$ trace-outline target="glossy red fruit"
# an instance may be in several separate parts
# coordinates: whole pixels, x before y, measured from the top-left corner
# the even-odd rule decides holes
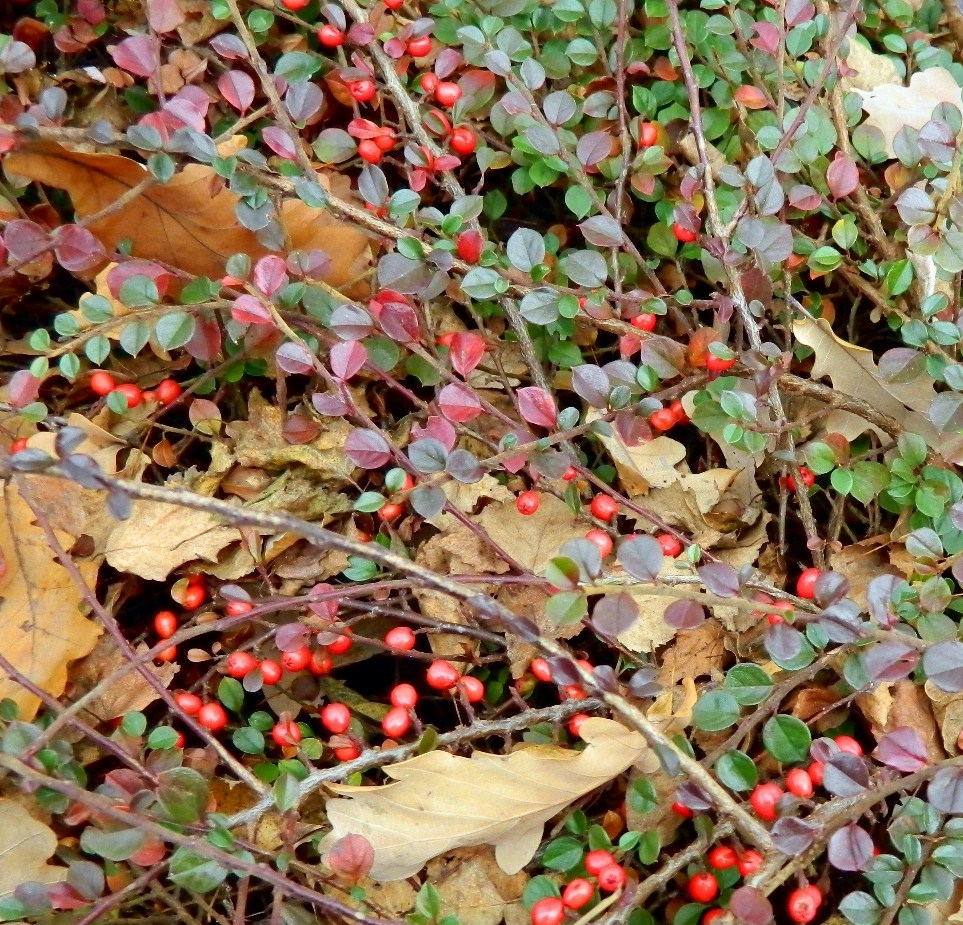
[[[337,27],[331,24],[325,24],[317,30],[317,34],[319,42],[322,46],[330,48],[340,47],[345,42],[345,33]]]
[[[653,122],[643,122],[640,127],[639,138],[639,146],[645,148],[654,146],[657,142],[658,138],[658,128]]]
[[[374,139],[364,139],[358,143],[358,156],[367,163],[376,164],[382,160],[383,154],[382,150]]]
[[[754,849],[748,849],[741,855],[737,864],[737,868],[741,876],[747,877],[756,872],[762,867],[763,859],[762,855]]]
[[[586,695],[586,692],[582,686],[576,684],[572,685],[566,685],[561,688],[562,698],[570,700],[578,700],[585,699]]]
[[[383,718],[381,724],[383,732],[387,737],[397,739],[406,735],[410,729],[411,725],[411,720],[408,709],[402,707],[393,707]]]
[[[271,737],[277,745],[281,747],[293,746],[300,742],[302,737],[302,733],[300,728],[297,723],[291,720],[277,722],[271,730]]]
[[[289,11],[297,11],[302,9],[307,6],[310,0],[281,0],[282,6]]]
[[[538,492],[529,490],[520,493],[516,500],[516,508],[519,513],[525,516],[533,515],[539,509],[540,503],[540,497]]]
[[[676,418],[670,408],[666,407],[657,410],[650,415],[649,420],[650,426],[657,431],[664,432],[669,430],[677,424]]]
[[[223,707],[218,702],[211,702],[203,705],[197,715],[197,721],[203,727],[211,731],[218,731],[226,726],[228,721],[227,715]]]
[[[409,39],[406,46],[407,53],[415,58],[426,57],[431,53],[432,47],[432,41],[429,35],[415,38]]]
[[[176,645],[173,645],[166,648],[153,657],[158,661],[169,663],[175,660],[177,656],[178,649]]]
[[[187,692],[182,692],[174,695],[174,700],[178,707],[185,715],[192,716],[196,716],[203,705],[201,698],[195,694]]]
[[[473,676],[467,675],[462,677],[458,683],[458,687],[468,702],[473,703],[481,702],[484,698],[485,694],[485,685],[481,680]]]
[[[561,898],[551,896],[542,898],[535,902],[530,911],[531,925],[559,925],[565,919],[565,907]]]
[[[685,424],[689,423],[690,419],[687,414],[681,400],[677,399],[672,401],[668,407],[675,417],[677,423],[681,424]]]
[[[707,911],[704,915],[701,921],[701,925],[708,925],[720,918],[725,914],[725,910],[720,908],[715,908]]]
[[[351,628],[345,627],[341,633],[343,634],[327,645],[328,652],[334,655],[341,655],[349,651],[353,643],[351,636],[352,632]]]
[[[629,323],[636,328],[648,332],[652,332],[656,327],[658,320],[658,316],[654,314],[642,313],[632,318]]]
[[[675,801],[671,806],[671,810],[674,814],[683,818],[691,818],[694,814],[690,808],[678,801]]]
[[[598,494],[593,497],[590,506],[591,513],[598,519],[606,522],[611,521],[618,511],[618,503],[610,496],[603,494]]]
[[[858,757],[864,754],[863,749],[859,742],[852,737],[847,735],[840,735],[835,738],[835,743],[840,750],[847,753]]]
[[[180,384],[173,379],[168,378],[163,380],[156,386],[155,391],[159,402],[167,407],[175,401],[183,394],[183,390]]]
[[[713,867],[720,870],[728,869],[737,865],[738,861],[738,856],[735,850],[728,846],[721,845],[713,848],[708,852],[707,859],[708,863]]]
[[[348,84],[348,88],[349,92],[354,99],[359,102],[365,102],[369,101],[375,96],[377,88],[375,82],[367,77]]]
[[[337,702],[333,702],[326,705],[320,712],[320,719],[323,726],[330,732],[334,734],[341,734],[347,731],[350,725],[351,717],[350,710],[345,704]]]
[[[449,146],[457,153],[464,156],[470,155],[475,151],[477,144],[477,140],[473,132],[469,129],[465,127],[458,127],[453,130],[449,139]]]
[[[478,231],[474,230],[469,230],[459,233],[455,240],[456,247],[456,251],[460,259],[470,264],[474,264],[478,262],[484,250],[484,239]],[[455,332],[451,332],[453,337]]]
[[[226,606],[225,611],[228,616],[239,616],[253,610],[253,604],[249,601],[229,601]]]
[[[780,786],[773,782],[758,784],[750,796],[750,802],[757,815],[762,819],[768,821],[773,821],[777,818],[776,804],[784,792]]]
[[[184,748],[186,743],[186,739],[182,731],[177,731],[174,746],[174,748],[180,750]]]
[[[569,466],[562,475],[562,479],[567,482],[577,479],[578,475],[578,471],[575,467]]]
[[[308,666],[309,671],[316,676],[324,676],[331,673],[333,663],[327,648],[316,649]]]
[[[391,629],[385,636],[385,644],[390,648],[396,651],[409,651],[415,647],[416,639],[414,632],[408,626],[399,626]]]
[[[140,387],[133,383],[124,383],[117,386],[114,391],[124,395],[126,399],[128,408],[134,408],[140,405],[143,400],[143,392]]]
[[[382,152],[387,152],[393,149],[397,141],[397,137],[392,129],[385,129],[382,134],[373,139],[375,143]]]
[[[811,780],[816,787],[822,785],[824,772],[824,764],[820,761],[813,761],[806,770]]]
[[[715,373],[723,372],[733,367],[736,362],[736,358],[725,358],[719,357],[713,354],[708,354],[706,361],[706,367],[708,371]]]
[[[575,738],[580,738],[581,734],[581,728],[585,721],[589,719],[589,715],[585,713],[578,713],[571,717],[568,723],[568,729],[571,735]]]
[[[429,686],[437,690],[449,690],[457,684],[460,678],[459,672],[450,661],[439,659],[432,662],[426,672],[426,681]]]
[[[681,243],[690,243],[696,240],[697,236],[696,232],[691,231],[676,221],[672,226],[672,232],[676,239]]]
[[[107,395],[116,388],[116,382],[113,376],[108,372],[101,370],[97,370],[91,375],[90,382],[90,389],[97,395],[102,397]]]
[[[229,676],[237,679],[241,679],[256,669],[259,663],[258,659],[251,653],[247,651],[234,651],[228,656],[225,662],[225,668],[226,672]]]
[[[531,673],[539,680],[545,682],[551,682],[552,680],[550,668],[547,661],[543,658],[538,657],[532,660],[529,666]]]
[[[595,887],[590,881],[584,878],[577,878],[572,880],[567,884],[562,892],[562,901],[567,909],[578,910],[585,906],[595,896]]]
[[[393,11],[399,9],[403,4],[404,0],[384,0],[384,4],[386,8]]]
[[[283,668],[290,672],[298,672],[307,668],[311,661],[313,654],[312,649],[306,645],[304,645],[293,651],[282,653],[280,661]]]
[[[792,921],[804,925],[813,921],[817,916],[822,901],[822,897],[817,888],[812,885],[792,890],[787,900],[787,913]]]
[[[334,756],[340,761],[344,762],[351,761],[359,757],[361,753],[361,747],[357,744],[353,743],[348,745],[334,748]]]
[[[176,616],[171,610],[162,610],[156,614],[153,621],[153,625],[155,632],[159,638],[164,639],[172,637],[176,632],[178,628],[178,621]]]
[[[413,709],[418,702],[419,696],[416,690],[411,684],[405,683],[401,683],[394,686],[391,691],[389,697],[392,706],[408,709]]]
[[[15,454],[21,452],[27,448],[28,442],[28,438],[21,437],[12,441],[10,448],[10,453]]]
[[[458,84],[452,82],[442,81],[438,85],[435,91],[435,99],[442,105],[446,107],[452,107],[462,97],[462,90]]]
[[[814,595],[815,584],[822,574],[821,570],[815,567],[811,567],[804,570],[797,579],[796,586],[796,592],[799,597],[806,599],[812,599]]]
[[[609,851],[602,849],[595,849],[587,853],[583,861],[586,871],[593,876],[597,876],[602,869],[615,863],[615,858]]]
[[[182,595],[182,605],[187,609],[191,610],[199,608],[207,599],[207,591],[201,584],[191,584],[185,590]]]
[[[276,684],[281,679],[283,672],[281,665],[277,661],[266,659],[261,661],[259,667],[264,683],[270,686]]]
[[[701,872],[692,876],[688,882],[687,889],[689,895],[695,902],[706,903],[710,902],[718,895],[719,889],[718,882],[714,874],[707,872]]]
[[[613,863],[605,867],[599,871],[596,877],[600,891],[608,893],[613,893],[622,888],[626,881],[626,875],[624,870],[620,865]]]
[[[382,522],[387,523],[394,521],[404,513],[404,507],[402,504],[394,503],[387,503],[380,508],[378,512],[378,517]]]
[[[660,533],[655,537],[664,555],[671,558],[677,558],[682,552],[683,548],[681,542],[674,536],[667,533]]]
[[[767,619],[770,625],[774,625],[784,622],[789,614],[794,610],[793,605],[787,601],[772,602],[771,607],[773,611],[782,611],[782,613],[776,612],[768,612]]]
[[[812,487],[815,483],[815,474],[807,467],[801,466],[799,470],[803,484],[807,489]],[[780,485],[784,486],[788,491],[796,492],[796,482],[793,475],[789,474],[780,478]]]
[[[607,557],[612,551],[614,544],[610,535],[606,532],[598,528],[594,528],[585,533],[585,538],[591,541],[597,545],[603,559]]]
[[[786,788],[788,792],[800,798],[807,799],[813,796],[814,792],[814,787],[813,782],[807,771],[801,768],[794,768],[787,773],[786,778]]]
[[[420,80],[420,85],[424,92],[431,94],[433,94],[437,88],[440,81],[438,77],[433,73],[430,72],[423,75]]]

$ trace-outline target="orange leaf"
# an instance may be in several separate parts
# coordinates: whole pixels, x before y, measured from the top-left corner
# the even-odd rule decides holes
[[[764,93],[754,86],[748,85],[743,85],[736,89],[734,95],[734,99],[739,103],[749,109],[762,109],[767,107],[768,103]]]

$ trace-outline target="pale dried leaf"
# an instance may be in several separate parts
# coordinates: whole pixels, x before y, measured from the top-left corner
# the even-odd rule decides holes
[[[544,823],[581,796],[607,783],[640,759],[653,766],[653,755],[640,735],[611,720],[593,717],[582,725],[582,738],[588,743],[582,752],[541,745],[520,749],[506,756],[477,752],[469,759],[436,750],[383,769],[395,782],[379,787],[332,786],[340,798],[329,801],[325,809],[333,830],[323,843],[326,851],[339,838],[348,833],[364,835],[376,850],[371,878],[387,882],[413,876],[432,858],[457,848],[492,844],[499,867],[509,875],[520,871],[533,857],[541,841]]]
[[[650,488],[663,488],[677,481],[682,474],[674,467],[686,458],[686,448],[679,442],[664,435],[634,447],[628,447],[614,430],[611,436],[598,436],[599,440],[606,449],[615,465],[625,491],[630,498],[647,494]]]
[[[49,865],[47,861],[54,853],[57,847],[57,837],[50,828],[32,817],[23,806],[13,800],[3,798],[0,802],[0,899],[9,895],[15,888],[28,881],[35,881],[47,884],[59,882],[67,876],[67,868]]]
[[[472,849],[461,849],[450,856],[430,862],[426,872],[429,881],[437,887],[442,903],[441,917],[448,915],[457,916],[461,925],[497,925],[502,921],[509,906],[520,901],[528,877],[523,871],[510,876],[499,868],[491,847]]]
[[[923,689],[933,706],[934,713],[939,724],[943,747],[948,755],[955,756],[963,753],[963,694],[943,692],[930,681],[926,681]]]
[[[842,79],[841,84],[845,90],[861,90],[868,91],[882,85],[901,83],[900,73],[891,57],[874,53],[866,43],[852,36],[849,40],[849,51],[845,60],[848,67],[857,72]]]

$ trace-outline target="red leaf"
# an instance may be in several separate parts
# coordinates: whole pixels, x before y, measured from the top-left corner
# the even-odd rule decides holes
[[[156,33],[165,33],[173,31],[185,21],[186,17],[177,0],[147,0],[147,11],[149,24]]]
[[[377,469],[385,465],[391,458],[390,446],[381,435],[372,431],[356,429],[351,432],[345,441],[345,451],[351,461],[356,465],[367,470]]]
[[[255,85],[253,80],[246,72],[233,70],[221,75],[218,81],[218,88],[225,100],[234,108],[243,114],[253,102],[255,94]]]
[[[159,67],[160,63],[158,58],[160,45],[157,39],[146,35],[136,35],[125,39],[117,45],[108,48],[109,53],[118,67],[132,74],[142,77],[151,77]]]
[[[288,282],[288,278],[284,259],[275,255],[268,255],[257,261],[253,273],[253,280],[258,289],[266,295],[270,297]]]
[[[232,318],[240,323],[246,323],[268,325],[275,324],[267,307],[258,299],[250,295],[242,295],[237,298],[232,306],[231,312]]]
[[[858,169],[854,161],[842,152],[837,151],[834,159],[827,169],[826,180],[832,194],[837,199],[847,196],[859,186],[859,176]]]
[[[467,386],[457,383],[453,383],[444,387],[439,394],[439,407],[446,418],[456,423],[462,423],[473,419],[483,412],[478,398]]]
[[[486,346],[485,339],[476,333],[466,332],[458,332],[452,339],[450,347],[450,360],[453,368],[463,377],[467,378],[468,374],[478,366],[485,352]]]
[[[356,374],[363,366],[367,358],[367,351],[363,344],[355,341],[337,343],[330,351],[330,364],[333,375],[339,380],[346,381]]]
[[[530,386],[518,390],[518,396],[519,408],[524,419],[532,424],[548,428],[554,427],[557,419],[557,411],[552,397],[544,390],[538,387]]]
[[[764,93],[756,87],[751,85],[744,85],[737,88],[733,95],[733,98],[748,109],[763,109],[769,104]]]
[[[105,261],[106,257],[103,245],[89,230],[80,226],[68,224],[56,229],[53,236],[55,241],[54,253],[58,263],[65,269],[74,273],[84,273],[102,265]]]
[[[366,876],[373,866],[374,860],[374,849],[368,840],[361,835],[347,834],[336,841],[332,847],[327,859],[327,864],[339,877],[352,883],[356,883]]]
[[[280,369],[289,374],[300,375],[313,371],[315,367],[314,358],[306,348],[300,344],[289,342],[280,346],[275,355],[276,364]]]
[[[275,126],[269,126],[262,130],[262,139],[272,151],[283,158],[294,161],[297,157],[297,153],[293,143],[287,134],[281,129]]]
[[[411,441],[428,438],[436,439],[450,452],[453,448],[457,439],[457,432],[449,421],[437,415],[429,415],[425,427],[415,424],[411,427]]]
[[[38,394],[41,381],[27,370],[19,370],[11,377],[8,387],[11,404],[16,408],[21,408],[36,400]]]
[[[207,363],[214,363],[218,358],[221,351],[221,333],[219,325],[215,320],[197,316],[194,334],[186,345],[186,352],[195,359]]]
[[[420,339],[420,327],[417,315],[412,306],[406,302],[392,301],[383,304],[378,320],[383,330],[391,339],[400,343],[410,343]]]

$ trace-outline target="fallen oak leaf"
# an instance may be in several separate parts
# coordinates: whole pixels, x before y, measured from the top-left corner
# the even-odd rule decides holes
[[[659,763],[640,735],[611,720],[593,717],[583,723],[580,734],[587,744],[582,752],[542,745],[523,748],[505,756],[477,752],[469,759],[437,750],[383,769],[395,782],[375,787],[331,786],[339,798],[328,801],[325,810],[333,830],[321,843],[325,857],[336,841],[348,833],[365,836],[375,850],[375,861],[369,876],[378,881],[400,880],[416,874],[432,858],[457,848],[493,845],[498,866],[507,874],[517,873],[532,859],[541,841],[544,823],[578,798],[610,781],[632,765],[642,761],[651,772]]]
[[[20,885],[29,882],[51,884],[65,879],[68,872],[66,868],[54,866],[46,863],[57,849],[57,837],[49,827],[32,817],[22,805],[11,799],[1,799],[0,804],[0,899],[7,897]]]

